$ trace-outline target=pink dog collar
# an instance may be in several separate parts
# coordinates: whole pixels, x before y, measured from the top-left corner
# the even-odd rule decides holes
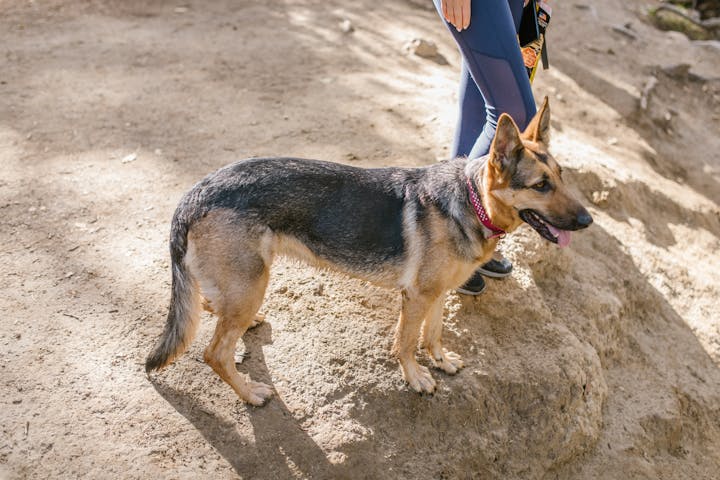
[[[471,202],[474,208],[476,214],[481,223],[493,233],[488,239],[499,237],[502,238],[507,234],[504,230],[494,225],[489,218],[489,217],[481,202],[479,197],[469,178],[466,178],[466,181]]]

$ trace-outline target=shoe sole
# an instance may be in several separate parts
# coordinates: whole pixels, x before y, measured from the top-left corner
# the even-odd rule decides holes
[[[481,290],[477,291],[473,291],[464,289],[465,288],[460,287],[455,290],[458,293],[471,296],[475,296],[479,295],[485,291],[486,287],[484,285]]]
[[[478,268],[476,271],[480,273],[484,276],[494,278],[504,278],[510,275],[511,275],[512,271],[505,273],[500,273],[488,270],[486,270],[482,268]]]

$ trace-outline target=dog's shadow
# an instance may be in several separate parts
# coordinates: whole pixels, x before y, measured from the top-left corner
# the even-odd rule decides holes
[[[158,393],[194,426],[225,460],[242,476],[249,475],[253,478],[293,478],[301,473],[304,478],[321,478],[331,472],[338,470],[338,466],[331,464],[325,454],[307,433],[303,431],[282,400],[276,395],[262,408],[246,406],[238,401],[238,408],[247,409],[249,419],[253,426],[255,443],[251,445],[238,431],[238,423],[232,419],[224,419],[200,405],[193,396],[163,383],[156,378],[151,378],[151,382]],[[247,356],[240,369],[252,371],[254,379],[271,385],[271,379],[261,347],[271,343],[272,327],[264,323],[249,331],[244,337]],[[337,472],[332,478],[340,478],[341,474]]]

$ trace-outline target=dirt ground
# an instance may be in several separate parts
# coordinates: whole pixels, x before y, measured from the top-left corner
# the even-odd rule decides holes
[[[503,250],[515,263],[515,274],[503,281],[489,281],[487,292],[476,299],[450,294],[446,304],[446,343],[464,357],[466,368],[454,377],[434,372],[440,390],[431,398],[408,391],[388,350],[399,305],[397,293],[286,261],[276,263],[266,301],[267,323],[248,333],[240,370],[273,385],[278,394],[263,408],[246,407],[201,361],[214,324],[207,314],[191,350],[168,369],[148,379],[142,362],[162,329],[169,296],[168,239],[170,217],[182,193],[201,177],[226,163],[250,156],[286,155],[333,160],[362,166],[427,165],[447,157],[455,119],[459,57],[429,1],[301,0],[181,2],[19,1],[0,1],[0,376],[0,478],[333,478],[712,479],[720,469],[720,49],[717,42],[691,42],[681,34],[658,31],[643,19],[651,1],[557,2],[549,33],[551,70],[538,72],[535,98],[551,97],[554,154],[566,168],[567,180],[590,208],[596,223],[561,251],[525,227],[503,242]],[[415,37],[436,42],[441,56],[426,60],[402,48]]]

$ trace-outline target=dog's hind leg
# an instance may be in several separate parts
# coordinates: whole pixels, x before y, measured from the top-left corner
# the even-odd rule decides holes
[[[253,405],[260,406],[272,395],[272,388],[268,385],[250,380],[248,376],[237,371],[234,356],[236,345],[238,341],[247,329],[257,325],[259,319],[257,312],[262,302],[269,276],[269,269],[263,265],[263,271],[259,276],[253,279],[247,278],[247,274],[234,277],[232,285],[223,285],[220,306],[218,313],[219,318],[214,335],[204,354],[205,360],[221,378],[231,386],[242,400]],[[263,262],[258,256],[257,261]]]
[[[235,349],[238,341],[247,329],[256,325],[264,318],[258,314],[269,279],[269,267],[273,260],[272,235],[267,229],[248,220],[229,210],[216,210],[209,213],[194,225],[188,236],[188,263],[200,286],[206,307],[219,317],[213,337],[204,354],[205,362],[227,383],[232,387],[241,399],[254,405],[262,405],[272,394],[271,386],[251,381],[247,376],[238,372],[235,366]]]
[[[431,307],[423,325],[422,338],[422,346],[426,348],[435,367],[441,369],[450,374],[455,374],[459,369],[463,367],[463,362],[459,354],[448,351],[442,347],[442,340],[441,342],[443,323],[443,309],[445,296],[441,296]]]
[[[254,318],[249,328],[253,328],[256,327],[265,321],[265,315],[261,313],[257,313]],[[217,313],[213,309],[211,305],[210,301],[203,297],[202,302],[202,308],[206,311],[212,314]]]
[[[423,319],[426,317],[435,299],[429,298],[414,291],[402,290],[402,308],[396,331],[393,352],[397,357],[401,367],[404,378],[415,391],[422,393],[433,393],[436,387],[436,383],[428,369],[418,364],[415,355],[418,345],[418,340]]]

